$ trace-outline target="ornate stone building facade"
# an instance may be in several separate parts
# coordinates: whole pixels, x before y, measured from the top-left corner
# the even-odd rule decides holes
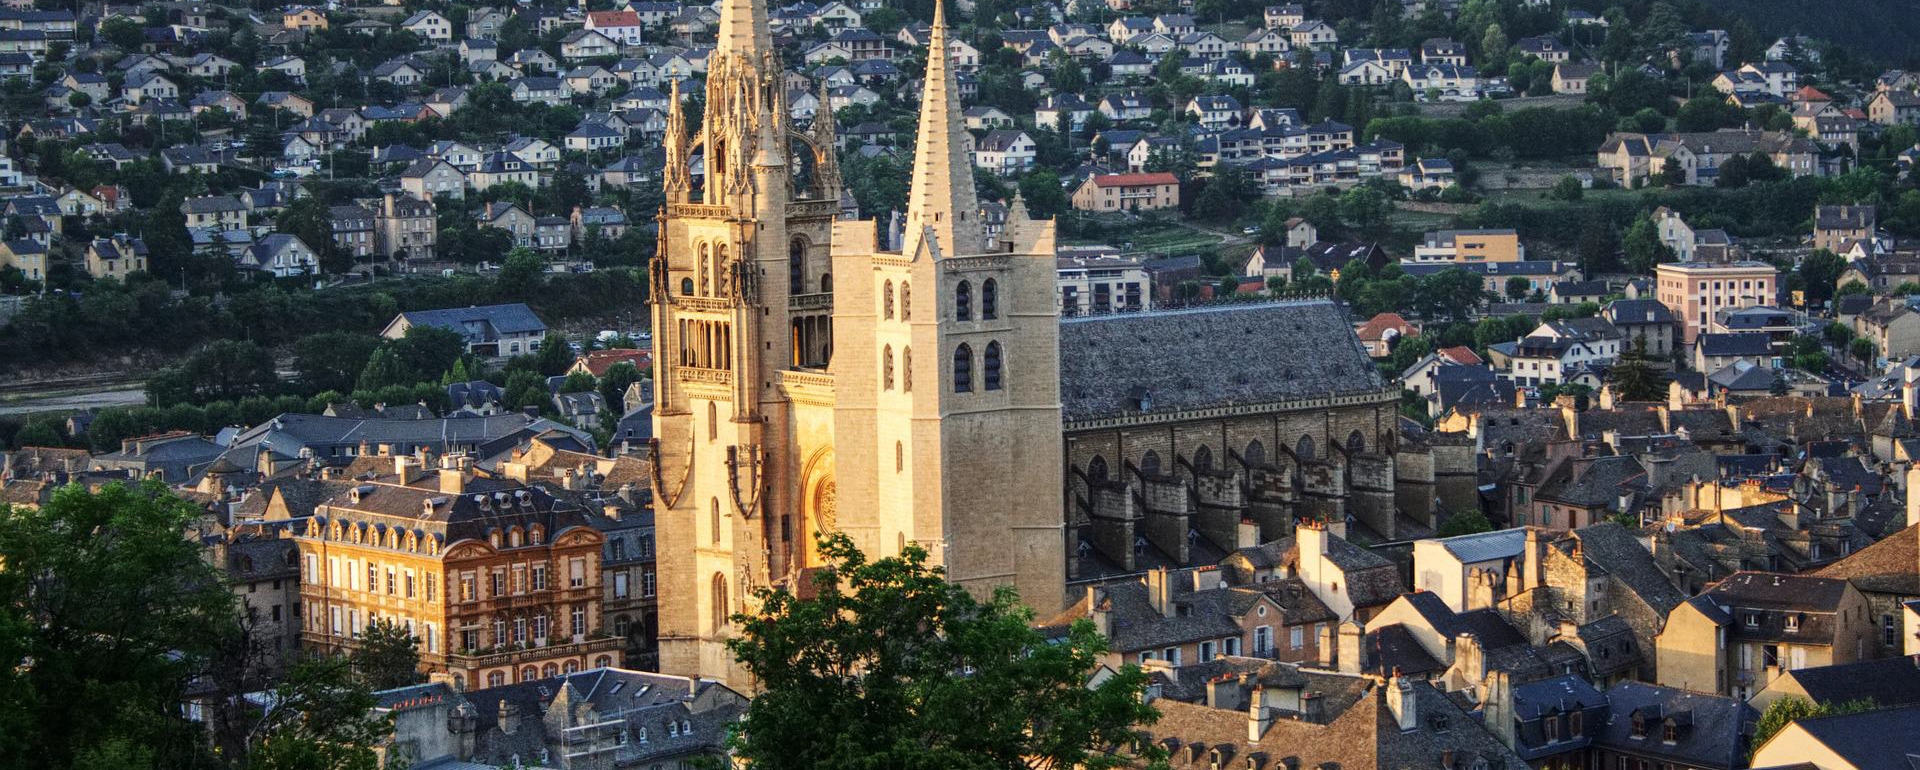
[[[1030,604],[1049,612],[1063,605],[1058,325],[1053,292],[1053,226],[1030,220],[1017,202],[1004,229],[989,243],[978,218],[954,73],[946,59],[933,56],[927,71],[909,208],[897,252],[870,221],[836,221],[840,191],[831,114],[823,111],[806,133],[788,125],[784,80],[760,0],[723,2],[701,131],[689,137],[677,92],[669,118],[659,252],[651,267],[656,341],[654,503],[658,522],[661,670],[747,684],[725,647],[731,614],[746,609],[752,590],[795,578],[817,562],[813,533],[844,531],[868,554],[891,555],[912,541],[926,548],[954,581],[978,591],[1012,584]],[[943,12],[936,12],[932,50],[943,50],[947,31]]]

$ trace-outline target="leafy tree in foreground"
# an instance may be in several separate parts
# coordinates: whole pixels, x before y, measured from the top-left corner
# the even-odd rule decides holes
[[[1006,588],[984,602],[945,580],[942,569],[928,565],[926,551],[910,545],[900,556],[869,562],[843,534],[822,539],[820,549],[829,566],[813,575],[815,598],[801,599],[784,588],[759,591],[760,613],[734,617],[742,631],[728,646],[765,690],[753,702],[732,743],[740,758],[762,770],[863,767],[907,768],[1113,767],[1126,763],[1129,752],[1154,753],[1154,745],[1142,742],[1133,727],[1157,720],[1157,712],[1139,699],[1147,677],[1131,664],[1093,688],[1087,683],[1107,645],[1089,621],[1076,622],[1063,640],[1049,641],[1030,626],[1031,615]]]
[[[419,655],[416,639],[404,625],[384,619],[376,619],[367,625],[358,649],[352,654],[352,663],[360,676],[372,690],[385,690],[416,684],[423,680],[418,671]]]
[[[373,714],[377,701],[367,681],[355,675],[352,662],[340,659],[323,659],[299,662],[275,692],[275,697],[261,718],[253,744],[248,748],[247,770],[378,770],[382,765],[374,747],[392,733],[392,717]]]
[[[185,767],[195,763],[203,732],[180,715],[186,685],[210,656],[221,635],[234,629],[235,603],[220,574],[202,559],[198,545],[184,535],[200,511],[151,482],[140,486],[108,485],[96,493],[81,486],[64,487],[39,509],[0,506],[0,620],[0,704],[0,759],[4,767]]]

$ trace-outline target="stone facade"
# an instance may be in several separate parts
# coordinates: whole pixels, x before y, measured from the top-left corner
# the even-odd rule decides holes
[[[953,72],[937,57],[929,67],[906,229],[898,250],[882,249],[874,222],[836,221],[840,188],[830,115],[822,112],[808,134],[788,126],[784,80],[759,1],[731,0],[722,7],[701,133],[689,138],[676,91],[667,134],[666,203],[653,270],[656,358],[654,502],[659,528],[661,670],[746,683],[725,646],[732,613],[748,609],[752,590],[782,582],[792,585],[819,563],[814,534],[844,531],[865,553],[888,556],[917,543],[958,583],[980,592],[1012,584],[1028,603],[1048,613],[1064,605],[1059,505],[1057,333],[1052,225],[1029,220],[1017,203],[997,241],[988,244],[978,224]],[[943,18],[934,20],[935,48],[947,34]],[[689,173],[693,156],[703,158],[701,179]]]

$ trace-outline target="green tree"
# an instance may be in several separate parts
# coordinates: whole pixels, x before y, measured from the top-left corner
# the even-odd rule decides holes
[[[1793,722],[1809,719],[1858,713],[1876,710],[1877,704],[1870,698],[1823,704],[1813,702],[1800,696],[1788,695],[1769,704],[1754,726],[1754,733],[1749,743],[1748,758],[1772,737]]]
[[[1863,337],[1856,337],[1849,343],[1848,350],[1850,355],[1864,364],[1871,363],[1876,356],[1878,351],[1876,344],[1870,339]]]
[[[405,365],[398,354],[389,346],[382,346],[371,355],[356,382],[354,391],[376,391],[389,386],[410,384],[414,381],[413,374]]]
[[[1665,399],[1668,378],[1650,363],[1647,356],[1645,337],[1636,335],[1631,346],[1621,354],[1609,374],[1609,381],[1614,389],[1616,397],[1626,401],[1657,401]]]
[[[1523,301],[1531,289],[1531,283],[1527,278],[1519,276],[1513,276],[1508,278],[1505,284],[1505,292],[1508,298],[1515,302]]]
[[[417,640],[406,627],[395,621],[376,618],[367,625],[357,648],[351,655],[352,664],[358,675],[372,690],[384,690],[407,686],[424,681],[418,670],[419,653]]]
[[[1553,199],[1565,201],[1579,201],[1584,195],[1584,188],[1578,178],[1570,174],[1559,178],[1549,191],[1548,196]]]
[[[1806,306],[1811,307],[1823,304],[1834,297],[1839,277],[1846,269],[1846,261],[1828,249],[1816,249],[1804,259],[1797,269],[1798,274],[1803,278]]]
[[[567,374],[560,386],[559,393],[578,393],[593,392],[597,390],[598,384],[596,380],[589,372],[574,371]]]
[[[1393,204],[1387,195],[1372,185],[1360,185],[1348,190],[1339,197],[1339,208],[1341,219],[1356,230],[1373,231],[1382,226],[1393,211]]]
[[[1462,512],[1450,514],[1436,531],[1436,536],[1444,538],[1493,531],[1493,526],[1483,513],[1475,509]]]
[[[741,631],[727,644],[764,691],[755,698],[731,742],[740,759],[765,770],[847,766],[904,768],[997,767],[1117,767],[1129,761],[1123,753],[1160,754],[1135,728],[1155,721],[1158,712],[1140,698],[1147,677],[1131,664],[1095,686],[1086,681],[1108,645],[1089,620],[1077,620],[1062,639],[1049,640],[1030,626],[1032,616],[1004,586],[984,602],[950,581],[918,545],[909,545],[899,556],[869,562],[842,533],[819,542],[827,567],[814,574],[811,598],[800,598],[786,588],[759,589],[760,612],[735,617]]]
[[[319,195],[298,199],[288,204],[276,217],[275,226],[279,231],[291,233],[316,252],[323,273],[344,274],[353,270],[353,257],[334,240],[332,232],[332,220],[327,204]]]
[[[1872,294],[1871,289],[1865,284],[1857,280],[1852,280],[1842,285],[1835,291],[1834,296],[1836,298],[1854,294]]]
[[[609,408],[622,415],[625,411],[625,394],[631,385],[644,379],[643,375],[635,365],[625,362],[621,362],[611,365],[600,379],[599,391]]]
[[[572,366],[576,358],[566,339],[558,333],[550,331],[542,340],[540,349],[535,356],[536,369],[544,376],[558,376],[566,373]]]
[[[181,364],[161,370],[148,384],[148,399],[153,406],[169,406],[182,403],[202,403],[221,400],[236,400],[250,396],[271,394],[279,386],[273,356],[258,344],[243,340],[217,340],[202,347]]]
[[[1656,265],[1675,260],[1676,254],[1660,239],[1657,229],[1649,217],[1641,216],[1629,228],[1623,241],[1627,270],[1638,274],[1649,275],[1653,273]]]
[[[511,296],[529,297],[541,284],[546,268],[544,259],[530,248],[524,247],[517,247],[508,253],[498,275],[498,285]]]
[[[136,486],[109,483],[95,492],[80,484],[60,488],[49,503],[39,508],[0,507],[0,660],[13,662],[0,669],[0,719],[10,739],[0,742],[0,767],[181,767],[194,766],[202,731],[180,713],[194,675],[205,667],[221,637],[235,627],[236,603],[222,575],[202,557],[199,542],[187,533],[203,511],[174,496],[156,481]]]
[[[1059,216],[1068,210],[1068,198],[1059,176],[1053,171],[1042,169],[1030,173],[1020,179],[1018,185],[1019,192],[1031,216],[1041,218]]]
[[[375,712],[378,701],[367,681],[356,675],[351,661],[336,658],[320,658],[297,663],[261,715],[248,748],[247,770],[378,770],[382,765],[376,748],[393,733],[392,716]]]
[[[377,336],[348,332],[325,332],[300,338],[294,345],[294,370],[300,385],[310,392],[332,390],[344,392],[353,390],[360,374],[365,370],[369,359],[382,343]]]

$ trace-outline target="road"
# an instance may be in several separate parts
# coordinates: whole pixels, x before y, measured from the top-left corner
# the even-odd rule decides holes
[[[84,409],[117,406],[137,406],[145,403],[145,392],[143,387],[122,388],[92,391],[72,391],[32,394],[0,401],[0,417],[48,412],[76,411]]]

